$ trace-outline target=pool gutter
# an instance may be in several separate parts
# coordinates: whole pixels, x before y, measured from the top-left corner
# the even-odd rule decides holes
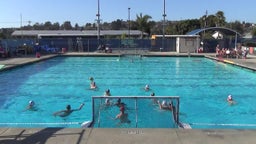
[[[238,61],[236,59],[232,60],[234,59],[227,59],[215,57],[211,56],[205,55],[205,57],[216,61],[228,64],[239,67],[254,71],[255,72],[256,72],[256,68],[254,67],[253,67],[243,64],[243,60],[242,62],[243,59],[239,59],[239,60],[241,63],[234,62],[236,61],[234,60]]]

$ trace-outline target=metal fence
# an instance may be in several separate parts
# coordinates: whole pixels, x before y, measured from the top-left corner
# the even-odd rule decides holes
[[[60,51],[63,47],[64,48],[69,52],[92,52],[96,51],[99,46],[99,44],[103,44],[113,49],[121,50],[130,49],[134,49],[136,48],[143,49],[151,51],[176,51],[176,43],[175,39],[165,39],[164,41],[160,39],[156,40],[146,39],[112,39],[102,38],[99,43],[98,38],[44,38],[40,39],[30,38],[25,38],[21,39],[5,39],[1,40],[1,47],[3,47],[11,53],[15,52],[17,48],[25,45],[28,47],[34,48],[37,42],[42,47],[54,48],[58,48]],[[164,42],[164,47],[163,45]]]

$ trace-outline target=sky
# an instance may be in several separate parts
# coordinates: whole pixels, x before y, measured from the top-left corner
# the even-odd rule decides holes
[[[136,15],[142,14],[143,15],[150,15],[154,21],[159,21],[163,20],[164,6],[164,0],[5,0],[0,0],[0,28],[18,27],[28,25],[30,20],[32,26],[34,23],[44,23],[49,20],[52,23],[58,22],[61,24],[66,21],[70,21],[73,26],[77,23],[81,26],[87,23],[95,23],[97,18],[96,16],[98,9],[98,1],[100,6],[100,15],[101,23],[106,22],[111,22],[120,19],[127,21],[129,16],[129,12],[128,8],[130,8],[130,20],[136,20]],[[175,20],[198,19],[203,16],[207,12],[209,16],[219,11],[223,11],[227,22],[232,22],[237,20],[241,22],[246,21],[244,22],[256,23],[256,19],[255,10],[256,0],[185,0],[165,0],[166,19],[171,21]]]

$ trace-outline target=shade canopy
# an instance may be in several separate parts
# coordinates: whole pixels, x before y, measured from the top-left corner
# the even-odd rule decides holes
[[[225,35],[237,35],[241,36],[241,34],[234,30],[228,28],[220,27],[207,27],[209,28],[196,29],[187,33],[186,35],[196,35],[204,31],[211,30],[217,31],[220,32]]]

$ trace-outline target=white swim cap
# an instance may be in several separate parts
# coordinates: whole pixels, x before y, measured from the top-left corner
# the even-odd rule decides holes
[[[35,104],[33,100],[30,100],[29,103],[29,105],[33,106]]]
[[[106,98],[105,103],[109,103],[109,99],[107,99]]]
[[[232,95],[228,95],[228,99],[231,100],[232,99]]]
[[[162,105],[166,105],[166,101],[164,100],[162,103]]]

